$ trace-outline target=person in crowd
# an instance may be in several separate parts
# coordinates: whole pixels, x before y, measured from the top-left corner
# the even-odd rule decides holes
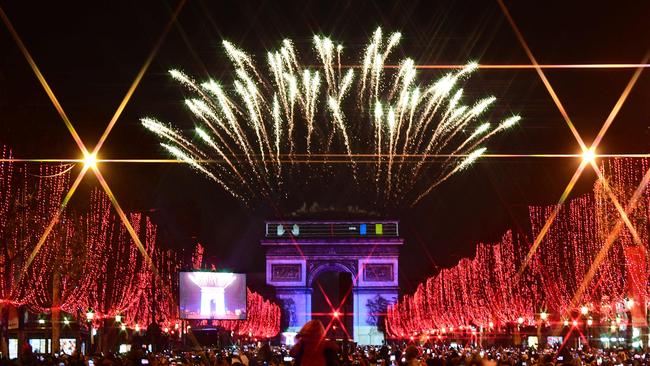
[[[404,357],[406,361],[406,366],[420,366],[420,363],[418,359],[419,355],[419,349],[413,345],[409,345],[404,352]]]
[[[338,351],[338,347],[335,343],[325,339],[325,330],[321,320],[311,320],[305,324],[296,336],[297,342],[291,350],[290,354],[294,359],[294,366],[334,366],[338,364],[338,359],[336,355]]]

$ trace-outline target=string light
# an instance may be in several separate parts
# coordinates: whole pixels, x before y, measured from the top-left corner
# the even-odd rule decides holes
[[[515,236],[508,230],[497,243],[478,243],[474,258],[462,258],[455,267],[444,269],[418,286],[413,294],[402,297],[398,303],[389,307],[387,313],[387,328],[390,336],[399,337],[403,334],[422,334],[425,330],[455,324],[462,325],[494,323],[496,327],[518,323],[523,318],[523,323],[532,324],[536,316],[535,309],[546,309],[538,316],[543,322],[549,319],[549,312],[566,316],[575,312],[586,318],[592,313],[603,319],[615,319],[615,324],[624,327],[620,315],[635,305],[629,293],[648,292],[647,278],[650,274],[647,259],[631,232],[625,226],[598,266],[593,277],[578,299],[573,299],[608,237],[613,224],[621,217],[602,181],[596,181],[592,192],[568,201],[557,211],[557,215],[525,268],[516,279],[511,278],[522,266],[531,245],[523,236]],[[620,202],[628,202],[650,167],[650,160],[646,158],[611,158],[600,163],[600,170]],[[650,188],[645,187],[635,209],[628,213],[629,220],[638,233],[642,248],[648,248],[650,221]],[[543,230],[549,216],[556,212],[556,206],[533,206],[528,208],[532,234],[527,237],[536,237]],[[578,320],[562,320],[565,328]]]
[[[31,265],[23,275],[21,264],[14,260],[0,268],[0,303],[26,307],[34,313],[49,313],[52,308],[52,280],[55,273],[66,273],[60,284],[59,309],[70,314],[82,313],[93,330],[104,326],[103,320],[114,317],[121,330],[126,330],[126,324],[134,324],[137,332],[141,325],[160,320],[165,328],[172,325],[178,330],[178,304],[174,294],[178,293],[178,272],[187,266],[174,251],[162,249],[158,244],[157,227],[144,214],[134,213],[128,215],[136,234],[141,240],[158,273],[154,273],[151,266],[146,263],[108,198],[102,191],[95,189],[89,193],[88,207],[82,211],[65,210],[37,253]],[[70,165],[39,165],[36,173],[24,165],[10,161],[13,152],[0,144],[0,241],[9,251],[26,258],[33,251],[35,243],[23,239],[27,237],[38,238],[56,212],[70,186]],[[226,322],[227,329],[236,329],[239,333],[250,330],[257,338],[269,338],[278,334],[280,325],[280,310],[278,306],[249,291],[247,320]],[[91,156],[86,156],[83,163],[92,166]],[[70,319],[64,317],[63,324],[70,325]],[[46,319],[39,319],[38,324],[44,324]]]

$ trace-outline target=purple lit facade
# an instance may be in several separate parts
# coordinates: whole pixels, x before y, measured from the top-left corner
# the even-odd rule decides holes
[[[277,298],[283,302],[285,313],[289,315],[287,331],[297,331],[306,322],[312,318],[312,297],[314,281],[324,272],[350,273],[352,277],[353,313],[353,328],[349,333],[358,344],[381,344],[384,338],[383,334],[377,330],[376,308],[371,310],[373,304],[380,302],[384,305],[396,302],[399,290],[398,277],[398,264],[399,252],[404,240],[399,236],[398,221],[370,221],[311,221],[267,222],[265,238],[260,242],[266,250],[266,283],[275,288]]]

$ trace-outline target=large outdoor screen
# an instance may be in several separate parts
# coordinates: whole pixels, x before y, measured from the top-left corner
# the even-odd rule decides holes
[[[193,271],[195,272],[180,272],[179,294],[180,310],[180,318],[185,319],[243,320],[247,318],[247,300],[246,275],[234,273],[208,272]]]

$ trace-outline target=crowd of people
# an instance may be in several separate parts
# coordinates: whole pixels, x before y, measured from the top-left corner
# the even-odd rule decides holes
[[[56,355],[36,354],[27,346],[22,350],[17,360],[2,359],[0,364],[15,365],[96,366],[299,366],[347,366],[351,365],[370,366],[573,366],[635,366],[650,365],[650,354],[639,350],[621,348],[608,350],[586,348],[578,349],[558,346],[541,348],[511,347],[491,347],[485,348],[438,344],[434,345],[400,344],[377,346],[353,346],[349,344],[340,344],[326,339],[323,325],[318,321],[309,321],[296,336],[296,343],[293,347],[272,346],[267,342],[248,345],[236,345],[220,348],[195,348],[191,350],[166,350],[159,352],[149,352],[144,347],[135,347],[123,354],[104,354],[82,355],[77,353]]]

